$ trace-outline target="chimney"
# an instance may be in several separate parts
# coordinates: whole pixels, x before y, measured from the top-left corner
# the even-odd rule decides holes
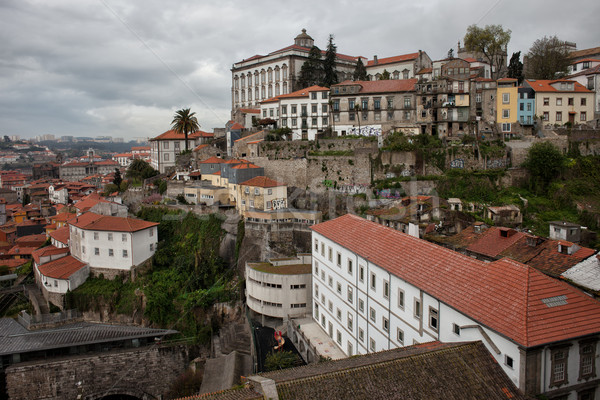
[[[378,64],[378,60],[377,55],[374,55],[373,59],[374,65],[377,65]]]

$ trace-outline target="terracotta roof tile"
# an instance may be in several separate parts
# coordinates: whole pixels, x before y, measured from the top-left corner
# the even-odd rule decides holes
[[[285,183],[278,182],[265,176],[256,176],[258,177],[251,178],[251,179],[240,184],[241,185],[259,187],[268,188],[282,186],[286,186]]]
[[[384,58],[379,58],[375,64],[375,60],[369,60],[366,65],[366,67],[370,67],[395,63],[410,61],[418,58],[419,54],[418,52],[413,53],[396,56]]]
[[[78,217],[76,217],[68,221],[69,224],[85,230],[111,231],[120,232],[133,232],[159,225],[159,223],[152,222],[126,217],[119,217],[99,215],[91,212],[88,212]]]
[[[315,225],[311,229],[390,272],[482,324],[525,347],[529,347],[600,332],[600,303],[567,284],[556,280],[526,265],[507,259],[486,263],[352,215],[347,215]],[[566,304],[550,307],[543,301],[558,296],[565,296]]]
[[[69,241],[70,237],[69,227],[68,226],[64,226],[50,233],[49,236],[57,241],[66,245]]]
[[[225,162],[226,161],[221,158],[219,158],[215,156],[214,156],[202,161],[200,161],[199,164],[216,164],[216,163],[220,164]]]
[[[589,90],[579,83],[575,81],[564,79],[557,80],[527,80],[525,81],[534,91],[539,92],[546,92],[569,93],[573,92],[588,93],[594,93]],[[565,82],[574,83],[574,90],[558,90],[550,85],[560,82]]]
[[[185,136],[176,132],[173,130],[169,130],[149,140],[184,140]],[[206,137],[211,138],[215,135],[213,133],[205,132],[200,130],[195,132],[188,134],[188,140],[192,140],[201,137]]]
[[[65,247],[66,248],[58,248],[54,246],[50,245],[52,246],[48,246],[35,250],[32,254],[33,259],[37,265],[38,264],[40,263],[40,257],[52,256],[53,255],[65,254],[69,253],[69,248]]]
[[[339,84],[331,86],[334,88],[337,86],[348,85],[360,85],[361,89],[358,93],[376,93],[399,92],[406,92],[415,91],[415,84],[419,81],[416,79],[407,79],[405,80],[388,80],[366,81],[345,81]]]
[[[86,264],[78,260],[72,256],[66,256],[49,262],[38,267],[39,272],[44,276],[56,279],[67,279],[73,274],[78,271],[82,268],[86,266]]]

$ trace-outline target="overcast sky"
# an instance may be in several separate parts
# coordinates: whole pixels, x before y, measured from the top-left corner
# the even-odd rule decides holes
[[[174,111],[189,107],[196,112],[203,130],[210,131],[215,127],[222,127],[230,117],[231,93],[231,67],[233,63],[257,54],[265,54],[292,44],[293,38],[305,27],[320,48],[325,49],[328,35],[333,33],[339,53],[383,58],[423,50],[434,60],[442,58],[461,41],[468,25],[500,24],[512,31],[509,56],[515,51],[526,53],[535,39],[556,34],[560,39],[576,42],[578,49],[600,46],[600,2],[596,0],[576,0],[569,2],[558,0],[478,0],[430,1],[380,0],[375,2],[342,0],[307,0],[290,2],[281,0],[228,1],[88,0],[0,0],[0,135],[18,135],[28,137],[45,134],[84,136],[107,135],[126,139],[153,137],[169,129]]]

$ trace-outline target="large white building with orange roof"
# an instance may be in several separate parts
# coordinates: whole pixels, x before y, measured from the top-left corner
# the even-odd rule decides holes
[[[232,69],[232,117],[238,108],[258,108],[261,101],[277,96],[290,93],[300,89],[297,80],[302,66],[307,59],[310,51],[314,44],[314,40],[303,30],[294,40],[294,44],[272,52],[266,55],[256,55],[233,64]],[[351,79],[358,57],[355,57],[337,53],[336,68],[338,75],[338,80]],[[322,56],[324,56],[326,51],[322,50]]]
[[[352,215],[348,214],[312,227],[313,288],[312,323],[328,335],[347,356],[369,353],[431,341],[450,342],[481,341],[511,380],[527,395],[556,399],[593,399],[600,395],[599,381],[597,375],[600,362],[598,343],[600,339],[600,303],[572,286],[548,276],[531,267],[506,258],[487,263]]]
[[[261,103],[261,114],[262,118],[270,118],[276,120],[278,128],[290,128],[292,131],[292,140],[313,140],[330,125],[329,116],[329,88],[314,85],[307,88],[298,90],[294,92],[274,97],[266,100]]]
[[[151,148],[150,152],[151,164],[152,167],[162,173],[174,168],[176,164],[176,157],[186,149],[184,135],[170,130],[150,139]],[[200,144],[206,143],[214,137],[213,133],[204,132],[200,130],[188,135],[188,149],[191,150]]]

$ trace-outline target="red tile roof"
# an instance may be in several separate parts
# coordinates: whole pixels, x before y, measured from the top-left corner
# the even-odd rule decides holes
[[[126,217],[119,217],[99,215],[91,212],[88,212],[72,219],[68,223],[79,228],[87,230],[109,231],[122,232],[133,232],[159,225],[159,223],[152,222]]]
[[[467,250],[476,253],[484,255],[493,258],[525,236],[524,232],[520,232],[510,229],[494,227],[491,227],[482,233],[475,236],[473,242],[466,247]],[[506,236],[502,236],[503,232]]]
[[[57,241],[66,245],[68,242],[70,238],[70,233],[69,228],[68,226],[64,226],[50,233],[49,236]]]
[[[83,198],[74,205],[79,211],[83,212],[87,211],[97,204],[100,203],[110,203],[106,200],[98,193],[94,192]]]
[[[23,265],[28,262],[30,261],[26,259],[3,259],[5,260],[0,260],[0,266],[6,266],[11,270],[13,270]]]
[[[569,54],[569,58],[575,58],[582,57],[590,55],[595,55],[600,54],[600,47],[594,47],[596,48],[592,48],[574,51]]]
[[[344,85],[360,85],[361,89],[359,93],[371,93],[404,92],[415,91],[415,85],[418,80],[416,79],[407,79],[405,80],[388,80],[366,81],[345,81],[339,84],[332,86],[334,87]]]
[[[198,162],[201,164],[216,164],[216,163],[220,164],[225,162],[226,161],[222,159],[215,156],[213,156],[203,161]]]
[[[246,128],[242,125],[243,124],[238,123],[233,124],[230,128],[230,130],[241,130]]]
[[[33,259],[37,265],[38,264],[40,263],[40,258],[54,255],[65,254],[69,252],[69,248],[65,247],[66,248],[58,248],[54,246],[50,245],[52,246],[48,246],[38,249],[36,249],[32,254]]]
[[[149,140],[185,140],[185,135],[178,133],[173,130],[169,130],[154,138]],[[192,140],[201,137],[213,137],[215,134],[206,132],[200,130],[195,132],[188,134],[188,140]]]
[[[252,178],[249,180],[242,183],[241,184],[241,185],[258,187],[268,188],[273,187],[286,186],[285,183],[278,182],[274,180],[264,176],[259,176]]]
[[[379,58],[376,64],[374,59],[367,62],[366,66],[369,67],[382,65],[401,62],[410,61],[418,58],[419,53],[417,52],[408,54],[384,58]]]
[[[433,69],[431,68],[422,68],[421,70],[417,72],[417,75],[432,73]]]
[[[249,113],[256,114],[260,114],[260,109],[259,109],[242,108],[239,110],[243,113]]]
[[[262,167],[260,167],[250,163],[242,163],[238,165],[234,165],[231,169],[257,169]]]
[[[67,279],[73,274],[78,271],[82,268],[86,266],[86,264],[78,260],[72,256],[66,256],[59,259],[49,262],[38,267],[39,272],[44,276],[56,279]]]
[[[195,152],[200,150],[201,149],[205,148],[209,146],[208,144],[202,144],[197,146],[192,150]]]
[[[575,81],[564,79],[557,80],[525,80],[530,87],[537,92],[555,92],[560,93],[564,92],[568,93],[570,92],[593,93],[592,92],[579,83]],[[558,90],[550,85],[560,82],[565,82],[574,83],[574,90]]]
[[[304,52],[309,54],[310,48],[302,47],[303,46],[298,46],[294,44],[270,53],[268,55],[276,54],[284,52],[288,50],[296,50]],[[350,56],[338,53],[336,55],[337,59],[348,61],[356,61],[357,57]],[[263,56],[257,55],[243,61],[245,61],[265,57]],[[327,52],[323,50],[321,52],[322,57],[324,58]]]
[[[600,332],[600,303],[567,284],[556,280],[526,265],[507,259],[486,263],[358,217],[348,214],[336,219],[314,225],[311,229],[390,272],[464,314],[524,347],[531,347]]]
[[[277,96],[265,100],[261,103],[267,103],[274,102],[278,101],[282,99],[293,98],[301,98],[308,97],[311,92],[316,92],[329,91],[329,88],[315,85],[309,87],[295,91],[291,93]]]

